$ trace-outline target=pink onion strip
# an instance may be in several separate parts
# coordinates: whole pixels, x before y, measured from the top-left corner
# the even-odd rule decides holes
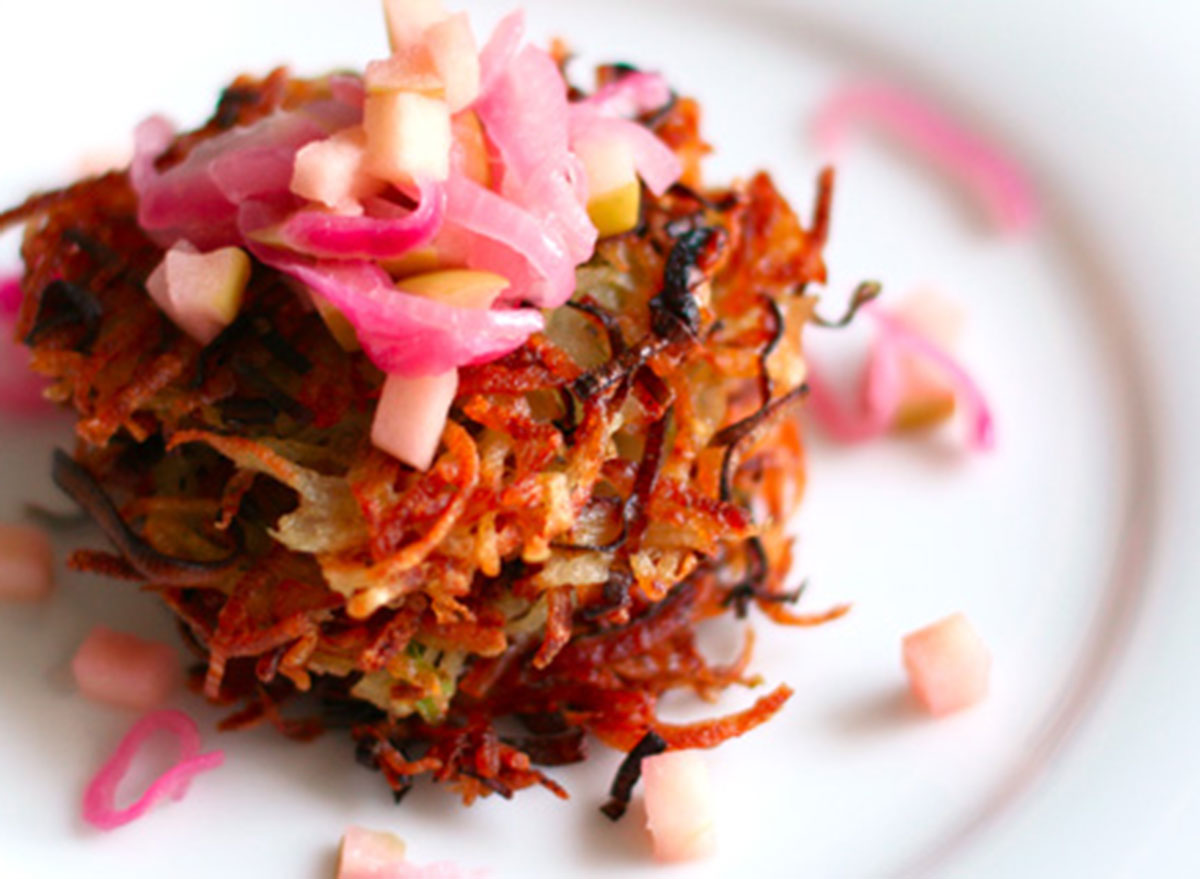
[[[165,248],[182,238],[202,250],[238,244],[238,206],[249,200],[275,200],[292,197],[289,189],[296,153],[301,147],[361,120],[361,110],[335,100],[320,100],[293,111],[273,113],[248,126],[235,127],[195,146],[185,159],[163,172],[155,164],[174,142],[174,128],[165,118],[154,116],[141,123],[135,131],[135,153],[129,173],[138,198],[138,223],[156,243]]]
[[[845,444],[855,444],[875,438],[886,432],[895,414],[900,399],[879,392],[878,386],[872,394],[867,391],[872,385],[869,368],[864,374],[861,385],[860,405],[857,409],[843,406],[833,389],[822,376],[810,358],[805,381],[809,389],[807,408],[824,432],[837,442]]]
[[[0,279],[0,316],[9,317],[15,316],[19,310],[23,297],[19,275]]]
[[[155,162],[171,145],[175,136],[174,127],[162,116],[153,116],[140,123],[135,130],[135,150],[130,169],[130,180],[138,196],[138,223],[154,241],[165,249],[182,237],[199,247],[210,248],[236,243],[236,210],[206,174],[196,170],[186,173],[178,166],[165,173],[157,170]]]
[[[560,167],[546,167],[519,184],[507,182],[503,194],[506,199],[526,211],[540,222],[547,235],[553,236],[566,253],[572,268],[589,260],[594,252],[598,233],[587,212],[587,178],[583,164],[574,153],[566,153]]]
[[[1034,188],[1023,170],[1003,153],[960,125],[942,111],[916,96],[890,86],[868,84],[845,87],[835,92],[819,110],[813,124],[814,135],[819,147],[832,155],[838,151],[852,127],[863,122],[876,124],[908,145],[928,155],[981,197],[1003,232],[1014,233],[1024,231],[1035,221],[1038,210]]]
[[[400,291],[380,267],[367,261],[324,262],[312,264],[290,254],[261,247],[251,249],[262,262],[294,278],[340,311],[354,327],[368,357],[384,372],[412,377],[430,376],[462,366],[492,361],[523,345],[530,335],[544,328],[543,314],[533,308],[483,309],[462,308]]]
[[[522,182],[545,167],[558,167],[568,151],[568,88],[557,65],[546,51],[527,45],[519,51],[480,95],[473,108],[486,132],[489,144],[496,150],[503,163],[506,181],[510,176]]]
[[[420,183],[417,207],[406,215],[399,217],[351,216],[336,214],[316,209],[307,209],[296,212],[284,222],[278,231],[281,242],[291,249],[314,256],[347,259],[355,258],[384,260],[396,258],[430,242],[440,228],[445,211],[446,199],[445,189],[439,182]]]
[[[517,9],[506,16],[496,25],[492,34],[480,53],[480,98],[486,97],[490,93],[498,78],[508,69],[524,38],[525,26],[523,10]]]
[[[682,163],[676,154],[648,128],[634,121],[603,116],[590,107],[576,104],[570,108],[570,134],[572,144],[593,137],[622,139],[628,144],[633,154],[634,163],[638,174],[654,194],[660,196],[679,179],[683,170]]]
[[[0,411],[14,416],[33,417],[49,413],[53,409],[43,396],[46,382],[29,369],[30,354],[19,341],[13,338],[16,318],[23,296],[19,277],[0,279]]]
[[[168,710],[150,713],[134,724],[111,757],[90,782],[85,792],[82,805],[83,819],[101,830],[111,830],[137,819],[163,798],[182,799],[196,774],[218,768],[224,762],[224,754],[221,750],[200,754],[201,741],[196,723],[183,712]],[[178,762],[154,781],[135,803],[121,810],[115,806],[116,791],[138,753],[149,737],[160,730],[172,734],[179,740],[180,752]]]
[[[447,185],[448,200],[446,222],[447,239],[465,238],[464,257],[471,267],[495,272],[509,279],[513,286],[513,292],[541,307],[558,307],[574,293],[574,266],[562,240],[552,234],[530,212],[495,193],[464,178],[451,178]]]
[[[638,71],[624,76],[599,88],[591,95],[576,103],[576,106],[587,107],[605,116],[631,118],[660,109],[671,101],[671,88],[661,74]]]
[[[874,343],[860,382],[858,407],[845,407],[810,359],[806,381],[809,388],[808,409],[823,431],[837,442],[849,444],[870,440],[888,432],[893,422],[904,392],[899,356],[904,350],[931,363],[946,373],[957,387],[959,399],[968,412],[970,446],[979,451],[990,451],[995,445],[994,419],[982,390],[961,365],[943,349],[899,319],[872,305],[863,309],[877,322],[880,334]]]

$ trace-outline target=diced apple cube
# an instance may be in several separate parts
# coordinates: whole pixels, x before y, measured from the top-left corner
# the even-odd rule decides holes
[[[655,858],[665,862],[677,862],[693,860],[710,855],[715,849],[714,793],[704,757],[699,750],[668,751],[648,758],[642,762],[642,777],[648,828],[652,836]]]
[[[339,213],[357,215],[362,214],[361,199],[379,194],[385,187],[384,182],[366,172],[366,132],[360,125],[340,131],[328,139],[306,144],[296,155],[290,189],[297,195],[322,204]]]
[[[413,91],[432,98],[444,98],[446,94],[445,82],[426,43],[416,43],[397,50],[393,55],[385,59],[372,61],[367,65],[364,75],[364,84],[367,94],[379,94],[398,91]]]
[[[389,43],[393,52],[420,40],[425,31],[431,26],[447,17],[442,0],[384,0],[383,8],[389,37]]]
[[[891,313],[904,324],[945,348],[954,348],[961,337],[966,323],[966,315],[959,304],[929,289],[920,289],[906,295],[891,308]]]
[[[200,253],[186,241],[173,246],[147,280],[146,287],[152,298],[173,322],[199,343],[206,345],[237,317],[251,272],[251,262],[246,253],[237,247],[226,247],[207,253]]]
[[[393,879],[406,859],[406,844],[397,836],[389,832],[368,830],[363,828],[352,826],[343,834],[338,858],[337,879]]]
[[[49,539],[44,532],[31,526],[16,524],[2,524],[0,528],[0,599],[19,602],[31,602],[41,600],[49,595],[53,587],[52,553]]]
[[[451,121],[446,102],[413,92],[398,91],[367,95],[365,106],[364,126],[367,134],[367,168],[374,174],[394,184],[407,184],[418,178],[443,181],[448,177],[451,142]]]
[[[991,657],[981,638],[963,614],[958,613],[905,636],[902,643],[903,660],[912,692],[925,708],[935,716],[941,716],[967,708],[981,701],[988,693]]]
[[[424,471],[432,464],[458,385],[458,375],[456,369],[436,375],[421,377],[388,376],[385,381],[372,426],[371,438],[374,445],[417,470]]]
[[[445,98],[452,114],[469,106],[478,97],[480,86],[480,59],[474,36],[471,30],[467,14],[460,12],[430,26],[424,36],[431,57],[445,87]]]
[[[79,157],[75,164],[74,171],[81,176],[99,176],[108,172],[128,168],[133,158],[132,144],[123,146],[112,145],[89,150]]]
[[[81,693],[92,700],[141,711],[153,708],[163,703],[177,686],[181,677],[177,653],[166,644],[144,640],[136,636],[96,626],[79,648],[71,661],[73,677]]]
[[[587,210],[589,218],[596,227],[599,237],[610,237],[629,231],[637,226],[640,214],[641,187],[636,181],[609,192],[589,199]]]
[[[427,273],[404,278],[396,283],[399,290],[439,301],[456,307],[485,309],[490,307],[504,290],[510,286],[509,281],[503,276],[485,271],[453,269]]]
[[[380,261],[380,265],[388,274],[394,278],[426,273],[438,269],[441,264],[441,256],[437,247],[430,245],[411,250],[398,258]]]
[[[333,338],[342,349],[348,352],[355,352],[362,349],[356,331],[351,323],[339,309],[320,296],[314,294],[311,298],[319,314]]]
[[[956,408],[957,388],[946,372],[922,358],[906,353],[900,356],[898,366],[903,392],[893,420],[893,427],[898,430],[914,430],[932,426],[952,416]],[[948,300],[930,291],[924,290],[906,296],[893,310],[894,316],[909,327],[947,350],[953,350],[961,333],[966,319],[962,309]]]
[[[954,414],[957,396],[956,387],[948,377],[934,366],[910,356],[903,356],[898,365],[903,391],[893,418],[892,427],[901,431],[922,429],[946,420]]]
[[[616,235],[633,229],[638,224],[640,205],[640,189],[632,149],[628,142],[621,138],[587,138],[576,144],[573,149],[585,168],[588,192],[588,215],[601,237]]]
[[[574,151],[582,162],[586,172],[589,196],[599,196],[638,180],[631,146],[625,139],[617,137],[585,138],[574,145]]]

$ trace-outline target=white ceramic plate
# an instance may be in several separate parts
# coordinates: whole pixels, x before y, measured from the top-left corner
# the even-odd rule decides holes
[[[956,435],[844,451],[815,441],[799,553],[812,608],[852,599],[851,617],[815,631],[777,631],[760,620],[757,668],[769,682],[787,681],[798,693],[778,720],[710,755],[721,802],[720,853],[712,862],[672,870],[651,865],[637,810],[615,827],[596,812],[620,756],[597,747],[590,763],[554,773],[574,796],[566,805],[537,790],[463,810],[448,793],[423,788],[395,809],[380,779],[357,768],[341,738],[298,747],[263,731],[220,738],[228,766],[197,781],[190,798],[111,835],[92,833],[76,815],[81,786],[132,719],[78,699],[63,670],[75,644],[96,621],[171,638],[172,624],[155,602],[124,585],[66,575],[59,598],[44,608],[0,608],[0,876],[330,877],[337,838],[349,823],[397,830],[418,862],[452,859],[506,876],[837,875],[1194,875],[1198,769],[1194,630],[1198,600],[1184,589],[1197,557],[1188,539],[1200,482],[1185,452],[1196,421],[1195,307],[1198,125],[1197,63],[1184,36],[1200,23],[1195,13],[1030,3],[876,2],[528,2],[533,33],[567,35],[586,60],[621,59],[660,69],[704,101],[714,180],[768,167],[799,207],[808,205],[817,164],[803,125],[830,87],[851,77],[885,78],[932,94],[1012,149],[1036,173],[1045,216],[1030,238],[996,238],[949,186],[868,140],[850,151],[842,168],[829,261],[835,299],[863,277],[880,278],[894,294],[929,285],[965,304],[971,321],[964,356],[996,405],[1000,448],[980,458],[957,453]],[[124,147],[134,122],[152,110],[195,124],[231,75],[289,60],[302,73],[366,61],[384,46],[373,0],[170,4],[124,0],[105,4],[48,1],[25,9],[0,32],[5,127],[0,203],[65,178],[83,151]],[[935,724],[905,700],[897,646],[902,633],[958,608],[969,613],[995,652],[994,694],[979,709]],[[64,438],[63,427],[5,423],[0,471],[0,515],[15,517],[25,499],[56,500],[46,474],[49,445]],[[186,696],[177,702],[209,726],[219,716]],[[752,694],[729,693],[717,710],[741,708]],[[700,712],[682,699],[670,708],[683,718]],[[481,3],[477,31],[499,11]]]

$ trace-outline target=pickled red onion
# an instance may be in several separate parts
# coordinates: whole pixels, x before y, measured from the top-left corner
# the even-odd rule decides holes
[[[674,152],[650,130],[637,122],[604,116],[591,107],[576,105],[571,107],[571,143],[592,137],[608,138],[615,137],[623,139],[630,145],[638,174],[655,195],[662,195],[682,174],[682,164]]]
[[[34,416],[51,411],[51,407],[42,395],[46,383],[29,368],[30,353],[14,338],[16,316],[22,301],[22,292],[19,277],[0,279],[0,411],[17,416]]]
[[[879,331],[860,381],[857,406],[847,407],[842,404],[817,367],[810,359],[806,381],[809,388],[808,409],[821,427],[832,439],[844,443],[857,443],[880,436],[889,430],[902,401],[903,388],[899,355],[906,352],[926,360],[945,372],[956,385],[958,396],[968,413],[970,446],[979,452],[994,448],[994,420],[983,392],[962,366],[948,353],[929,339],[878,307],[870,305],[862,309],[876,321]]]
[[[261,261],[299,281],[341,311],[354,328],[367,355],[384,372],[413,377],[434,375],[462,366],[493,360],[519,347],[545,324],[539,311],[532,309],[465,309],[397,290],[387,273],[373,262],[355,261],[310,263],[281,251],[260,247],[253,249]]]
[[[473,108],[486,130],[489,140],[499,154],[504,165],[506,181],[510,174],[518,181],[524,181],[543,167],[559,167],[568,151],[567,86],[558,67],[546,51],[530,45],[521,49],[480,96]]]
[[[505,16],[495,27],[492,34],[480,53],[480,98],[489,95],[498,78],[507,70],[517,52],[524,37],[525,27],[523,10],[517,9]]]
[[[368,356],[385,371],[418,377],[502,356],[543,326],[539,313],[512,305],[559,306],[574,294],[575,268],[593,255],[597,233],[587,211],[586,173],[570,148],[573,131],[616,132],[631,143],[640,175],[659,194],[678,178],[681,163],[648,129],[620,116],[650,109],[670,99],[668,85],[656,74],[631,74],[599,91],[592,102],[571,107],[561,70],[546,51],[524,43],[524,18],[519,11],[502,20],[480,54],[480,95],[473,105],[495,172],[489,189],[456,172],[443,187],[422,187],[416,209],[398,218],[369,211],[367,216],[346,216],[309,208],[289,190],[296,152],[304,145],[361,121],[362,80],[348,75],[330,78],[333,98],[272,115],[198,143],[180,162],[161,172],[155,164],[173,143],[173,128],[157,116],[140,126],[131,176],[139,197],[139,223],[163,247],[183,238],[205,250],[233,243],[246,245],[264,262],[294,277],[343,312],[357,330]],[[459,264],[503,274],[512,283],[495,310],[482,312],[426,301],[396,290],[381,268],[365,261],[392,259],[429,243],[444,264]]]
[[[509,299],[523,299],[541,307],[555,307],[570,299],[575,285],[574,265],[561,238],[549,232],[545,225],[524,208],[465,178],[451,178],[446,187],[448,200],[443,240],[448,250],[459,251],[469,267],[495,272],[508,278],[513,286]]]
[[[324,100],[290,112],[277,112],[249,126],[236,128],[198,144],[183,161],[165,171],[158,171],[156,161],[174,141],[174,128],[159,115],[146,120],[135,130],[135,153],[129,173],[138,198],[138,223],[161,246],[168,247],[183,237],[202,250],[240,243],[237,225],[238,205],[252,198],[272,198],[288,192],[296,152],[306,144],[359,121],[361,110],[336,100]]]
[[[520,184],[506,187],[506,196],[538,219],[546,230],[562,244],[573,266],[587,261],[593,255],[598,233],[587,212],[586,172],[580,159],[571,152],[564,156],[561,166],[542,169]]]
[[[1026,230],[1037,218],[1037,202],[1033,187],[1023,170],[1012,160],[924,100],[891,86],[869,85],[848,86],[834,93],[818,111],[813,127],[816,142],[825,151],[836,153],[852,127],[861,122],[875,123],[909,145],[928,155],[980,196],[1004,232],[1014,233]]]
[[[0,278],[0,317],[13,317],[19,310],[23,297],[19,276]]]
[[[603,115],[615,117],[631,118],[660,109],[670,102],[672,94],[670,86],[660,74],[637,71],[628,74],[599,88],[591,95],[578,102],[575,106],[585,106]]]
[[[824,432],[837,442],[847,444],[863,442],[884,434],[892,422],[899,400],[884,393],[880,393],[877,384],[870,394],[867,389],[873,385],[869,378],[870,370],[864,371],[858,393],[858,403],[854,406],[844,406],[810,357],[805,381],[809,389],[807,408]]]
[[[984,394],[972,377],[952,356],[929,339],[879,308],[869,304],[866,309],[879,325],[882,343],[902,348],[927,360],[946,372],[957,386],[960,400],[968,412],[969,430],[969,441],[976,450],[985,451],[992,449],[995,443],[994,419]]]
[[[137,126],[134,137],[135,152],[130,169],[130,180],[139,197],[138,219],[140,225],[155,242],[166,248],[182,238],[201,248],[224,246],[236,240],[236,211],[207,175],[193,170],[185,174],[182,165],[163,173],[156,169],[155,162],[172,144],[175,134],[173,126],[162,116],[152,116]]]
[[[83,797],[82,812],[84,820],[102,830],[111,830],[137,819],[163,798],[182,799],[194,777],[199,773],[220,767],[225,759],[221,750],[200,754],[201,741],[196,723],[184,713],[172,710],[154,712],[145,716],[131,728],[112,755],[90,782]],[[134,803],[122,810],[115,806],[116,791],[142,746],[151,735],[160,730],[173,734],[179,741],[179,759],[171,768],[157,778]]]
[[[341,215],[318,209],[303,209],[291,215],[278,230],[279,240],[288,247],[299,252],[320,257],[374,259],[393,259],[430,242],[440,228],[445,210],[446,194],[441,183],[430,182],[420,184],[417,207],[404,216],[394,217]]]

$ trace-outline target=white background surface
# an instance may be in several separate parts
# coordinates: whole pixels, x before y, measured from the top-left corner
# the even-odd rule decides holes
[[[198,782],[190,799],[111,836],[94,835],[74,817],[81,784],[131,719],[78,700],[63,677],[70,651],[95,620],[170,637],[170,624],[152,603],[121,585],[77,578],[45,609],[0,609],[0,863],[38,876],[327,877],[336,836],[352,821],[400,831],[418,862],[450,858],[516,875],[755,875],[1188,876],[1200,871],[1197,664],[1196,523],[1200,473],[1196,463],[1196,232],[1200,227],[1200,62],[1192,49],[1199,17],[1182,4],[867,2],[545,3],[528,3],[534,35],[564,34],[591,59],[619,57],[664,69],[677,86],[704,99],[717,179],[767,164],[800,208],[807,205],[817,158],[806,146],[803,122],[832,84],[852,76],[886,77],[936,95],[1006,143],[1035,171],[1048,207],[1036,237],[1014,242],[988,235],[971,208],[933,176],[866,141],[845,157],[829,257],[833,296],[869,275],[898,293],[927,283],[965,303],[971,319],[966,358],[997,404],[1001,449],[990,458],[962,459],[946,441],[846,451],[815,444],[800,556],[813,581],[808,606],[855,600],[850,619],[814,632],[761,631],[758,668],[771,684],[785,679],[798,693],[777,722],[711,755],[724,809],[720,859],[677,872],[650,866],[635,815],[613,828],[595,810],[619,757],[597,747],[593,764],[554,773],[575,796],[565,807],[537,790],[463,811],[445,795],[424,789],[393,810],[379,780],[353,766],[344,741],[293,747],[264,732],[220,739],[229,766]],[[59,179],[82,150],[120,145],[142,114],[164,108],[184,123],[198,122],[231,74],[289,59],[303,72],[362,62],[383,50],[373,2],[125,3],[47,3],[27,8],[0,33],[1,108],[6,122],[0,202]],[[897,644],[900,633],[960,606],[976,621],[996,653],[995,694],[981,709],[937,725],[923,721],[900,696]],[[42,473],[47,438],[5,424],[0,514],[12,516],[27,495],[53,496]],[[179,703],[207,724],[217,716],[182,696]],[[750,697],[735,692],[721,706],[740,708]]]

